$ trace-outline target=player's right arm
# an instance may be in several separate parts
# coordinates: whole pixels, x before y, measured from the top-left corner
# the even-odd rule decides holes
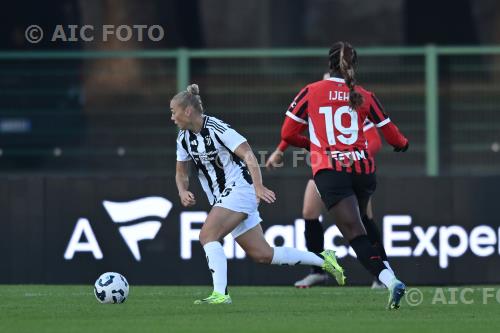
[[[281,139],[288,144],[301,148],[310,149],[310,143],[309,138],[301,134],[307,127],[308,111],[309,86],[307,86],[299,92],[287,110],[285,120],[282,127],[281,134]]]
[[[180,199],[182,205],[186,207],[192,206],[197,203],[194,194],[188,190],[189,186],[189,168],[191,159],[186,149],[182,143],[182,139],[181,134],[177,140],[177,150],[176,154],[177,158],[176,167],[176,174],[175,178],[178,191]]]
[[[395,124],[391,122],[391,121],[387,114],[385,113],[381,104],[372,92],[369,96],[369,105],[368,118],[374,123],[376,127],[380,129],[387,143],[388,143],[394,147],[394,151],[406,151],[409,146],[409,142],[407,138],[403,135]]]
[[[186,207],[192,206],[196,204],[196,200],[194,194],[188,190],[189,186],[189,167],[190,161],[177,161],[176,166],[176,183],[180,199],[182,205]]]
[[[306,127],[301,125],[307,124],[307,117],[308,95],[309,87],[305,86],[296,96],[287,110],[286,115],[287,116],[281,132],[281,142],[266,162],[266,168],[271,169],[282,166],[284,151],[291,145],[304,148],[309,150],[309,139],[301,134]],[[288,118],[294,119],[294,122],[299,122],[301,126],[297,129],[294,123],[287,123],[289,119]]]
[[[310,140],[305,136],[301,134],[305,129],[308,125],[301,123],[294,119],[287,116],[282,126],[281,135],[282,139],[289,144],[300,148],[304,148],[308,150],[310,149]]]
[[[270,156],[266,162],[265,167],[269,170],[271,170],[275,168],[283,166],[283,155],[288,146],[287,142],[283,140],[282,139],[280,143],[278,146],[275,150]]]

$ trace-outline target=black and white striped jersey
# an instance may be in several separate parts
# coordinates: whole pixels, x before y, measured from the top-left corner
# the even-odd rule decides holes
[[[245,164],[234,152],[239,145],[247,140],[227,124],[215,117],[204,115],[203,127],[199,133],[194,133],[188,130],[181,130],[178,135],[177,140],[177,161],[187,161],[191,160],[195,163],[200,181],[210,203],[214,204],[224,189],[234,183],[237,185],[242,184],[252,184],[251,176]]]

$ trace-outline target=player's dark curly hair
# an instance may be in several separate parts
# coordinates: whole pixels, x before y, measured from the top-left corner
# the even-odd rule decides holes
[[[357,54],[355,49],[347,42],[340,41],[335,43],[330,49],[329,54],[329,61],[330,75],[335,77],[339,75],[343,77],[350,91],[349,100],[349,104],[352,109],[356,109],[363,104],[363,96],[355,90],[356,81],[355,78],[355,67],[357,64]]]
[[[192,84],[187,87],[185,91],[180,92],[173,97],[173,101],[174,100],[184,109],[189,106],[194,107],[192,108],[200,113],[203,113],[203,107],[200,95],[199,94],[199,86],[196,84]]]

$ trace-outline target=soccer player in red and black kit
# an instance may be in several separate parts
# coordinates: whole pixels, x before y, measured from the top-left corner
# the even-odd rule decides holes
[[[305,226],[304,233],[307,249],[312,252],[318,254],[324,251],[324,230],[320,218],[324,206],[318,193],[314,181],[311,177],[306,186],[304,194],[302,216],[305,222]],[[390,268],[389,264],[380,233],[373,219],[371,199],[368,204],[367,214],[363,218],[363,222],[369,238],[373,245],[379,247],[385,265]],[[370,156],[375,157],[382,145],[380,136],[376,128],[373,123],[366,119],[363,129],[364,135],[366,139],[366,147]],[[295,282],[294,286],[298,288],[308,288],[318,284],[325,283],[328,279],[328,274],[326,274],[315,266],[311,266],[310,273],[303,278]],[[282,165],[284,152],[289,146],[283,139],[266,162],[266,168],[271,170],[278,166]],[[378,278],[374,278],[372,285],[372,289],[385,288],[378,280]],[[325,73],[324,79],[330,78],[329,73]]]
[[[361,264],[387,287],[390,293],[388,307],[392,309],[397,309],[406,290],[405,286],[383,262],[381,247],[374,246],[370,238],[370,229],[363,222],[367,213],[368,203],[376,187],[375,166],[373,158],[366,148],[366,140],[362,129],[366,118],[373,122],[381,131],[386,141],[393,146],[395,151],[407,151],[409,142],[391,121],[378,100],[373,93],[356,84],[354,76],[357,59],[356,51],[348,42],[336,42],[329,51],[329,65],[331,78],[312,83],[301,90],[288,109],[281,133],[282,139],[292,145],[310,150],[312,169],[315,183],[322,200],[334,219],[340,231],[353,248]],[[301,134],[307,127],[309,131],[309,139]]]

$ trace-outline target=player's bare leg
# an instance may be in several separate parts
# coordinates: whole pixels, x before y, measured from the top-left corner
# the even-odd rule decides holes
[[[253,261],[264,264],[285,265],[312,265],[320,267],[332,274],[341,285],[345,284],[345,279],[342,268],[336,261],[335,255],[333,251],[325,251],[321,254],[323,258],[309,251],[303,251],[289,247],[271,247],[264,238],[262,228],[260,224],[236,238],[236,241]]]
[[[216,241],[220,241],[241,223],[245,219],[247,218],[247,214],[231,210],[223,207],[216,206],[211,209],[203,226],[200,231],[199,238],[200,242],[203,246],[210,242]]]
[[[195,304],[226,304],[231,303],[231,299],[227,291],[227,260],[220,241],[246,218],[246,214],[234,211],[221,207],[213,207],[208,216],[200,232],[199,239],[205,251],[209,269],[212,274],[214,289],[212,295],[207,298],[195,301]]]

